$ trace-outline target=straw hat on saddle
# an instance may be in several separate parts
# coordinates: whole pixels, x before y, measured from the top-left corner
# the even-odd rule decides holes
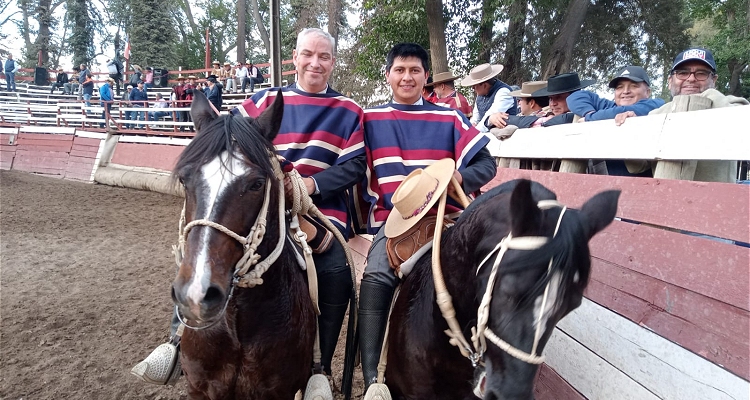
[[[417,169],[411,172],[401,183],[394,193],[391,199],[393,206],[385,225],[385,236],[389,238],[397,237],[407,231],[421,220],[438,200],[449,184],[456,168],[454,160],[447,158],[438,161],[424,169]]]
[[[487,63],[476,66],[472,69],[469,74],[461,80],[460,85],[466,87],[470,87],[489,80],[495,77],[505,68],[501,65],[494,65]]]
[[[453,74],[449,72],[442,72],[434,75],[433,75],[431,83],[424,85],[427,86],[433,86],[442,83],[452,81],[456,81],[454,80],[459,79],[459,77],[453,76]]]
[[[510,92],[509,95],[514,97],[529,98],[534,97],[532,94],[536,91],[543,89],[547,87],[547,81],[528,81],[522,83],[521,89],[514,91]]]

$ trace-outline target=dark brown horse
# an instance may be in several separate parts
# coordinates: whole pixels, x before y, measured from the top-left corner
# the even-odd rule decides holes
[[[188,385],[189,399],[293,399],[298,390],[303,389],[311,373],[316,317],[308,289],[305,273],[300,268],[284,229],[279,229],[279,222],[285,226],[286,218],[278,209],[281,183],[276,169],[272,141],[278,132],[283,112],[283,96],[277,96],[273,105],[255,120],[236,116],[217,116],[203,94],[197,93],[190,110],[197,130],[196,137],[183,152],[175,168],[175,174],[184,186],[186,197],[181,236],[183,258],[171,293],[179,313],[188,327],[183,334],[181,345],[181,363]],[[248,264],[250,274],[256,273],[264,261],[272,260],[277,245],[282,246],[280,255],[270,264],[261,279],[246,284],[235,268]],[[268,211],[264,235],[256,249],[242,243],[256,226],[264,205]],[[257,264],[238,263],[249,251],[255,251]]]
[[[540,355],[557,322],[581,304],[583,291],[588,282],[590,267],[588,241],[614,219],[619,192],[613,191],[597,194],[579,210],[568,210],[561,216],[563,209],[557,206],[546,209],[537,208],[538,201],[555,199],[555,195],[539,184],[521,180],[506,183],[479,197],[463,214],[454,226],[445,232],[441,241],[441,262],[447,288],[452,297],[457,319],[467,341],[471,343],[471,328],[477,325],[478,308],[488,286],[489,275],[498,252],[496,247],[511,231],[513,237],[546,237],[546,243],[534,250],[508,250],[499,264],[491,297],[487,327],[500,338],[529,358]],[[528,400],[533,398],[533,382],[539,366],[512,356],[489,340],[477,368],[452,345],[444,332],[448,326],[437,305],[429,254],[426,254],[403,283],[390,319],[386,383],[395,399],[476,399],[473,389],[480,385],[484,399],[513,400]],[[475,376],[486,374],[480,383]],[[480,269],[481,261],[489,256]]]

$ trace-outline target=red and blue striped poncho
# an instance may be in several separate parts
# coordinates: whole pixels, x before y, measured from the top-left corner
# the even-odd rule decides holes
[[[489,138],[480,132],[471,124],[466,116],[457,111],[426,102],[422,105],[389,104],[365,110],[365,146],[368,167],[366,179],[366,187],[361,194],[366,203],[364,209],[360,208],[359,217],[366,217],[367,233],[376,234],[384,224],[393,206],[391,202],[392,195],[406,176],[415,169],[424,168],[439,160],[446,158],[455,159],[459,172],[465,169],[474,156],[489,142]],[[461,210],[455,204],[446,207],[447,214]]]
[[[364,153],[363,110],[354,101],[329,88],[326,93],[320,94],[309,93],[291,87],[269,89],[257,93],[243,103],[235,110],[242,115],[255,118],[273,102],[280,90],[284,97],[284,113],[279,133],[273,142],[279,154],[293,163],[296,170],[304,177],[312,176],[319,172],[340,164]],[[316,206],[347,236],[351,227],[347,210],[347,197],[343,194],[339,196],[328,196],[323,200],[316,202]]]

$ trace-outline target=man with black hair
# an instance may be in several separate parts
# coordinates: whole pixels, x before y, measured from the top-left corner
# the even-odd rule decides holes
[[[400,279],[390,265],[386,251],[385,221],[393,208],[392,197],[399,184],[414,170],[426,167],[446,158],[454,159],[456,166],[453,176],[467,193],[477,191],[496,174],[495,162],[486,148],[489,138],[477,130],[463,113],[424,101],[422,91],[428,76],[428,55],[425,49],[415,43],[401,43],[394,46],[387,55],[385,77],[392,90],[392,102],[365,110],[365,149],[368,161],[366,178],[363,182],[361,215],[359,221],[366,221],[367,233],[375,235],[368,256],[360,288],[358,327],[363,375],[367,386],[375,382],[386,322],[393,292]],[[446,208],[448,214],[455,214],[461,208],[451,201]]]
[[[62,68],[58,68],[56,80],[56,82],[51,85],[50,95],[51,94],[53,94],[55,89],[59,88],[63,88],[63,92],[64,94],[68,94],[65,89],[65,85],[69,83],[69,79],[67,74],[66,74]]]

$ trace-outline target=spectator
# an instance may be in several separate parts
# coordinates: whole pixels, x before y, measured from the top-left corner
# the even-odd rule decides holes
[[[206,97],[212,105],[216,108],[217,112],[221,111],[222,103],[223,103],[222,94],[223,88],[220,83],[217,82],[217,77],[214,75],[210,75],[207,79]]]
[[[502,139],[508,138],[516,128],[543,127],[551,126],[573,122],[575,115],[571,113],[567,103],[568,96],[574,92],[595,83],[595,80],[588,80],[580,81],[577,73],[573,72],[556,75],[550,78],[545,86],[531,93],[531,98],[539,98],[542,103],[544,98],[548,98],[551,113],[545,112],[545,116],[534,115],[528,116],[516,116],[500,113],[493,114],[489,119],[488,124],[493,127],[502,128],[510,127],[509,131],[498,132],[494,130],[492,133]]]
[[[254,88],[256,84],[260,84],[264,82],[264,78],[262,73],[258,67],[251,63],[248,69],[248,76],[250,79],[251,92],[254,92]]]
[[[178,84],[173,87],[173,93],[172,95],[174,103],[173,106],[177,108],[186,108],[191,105],[186,101],[185,84],[185,78],[181,74],[178,78]],[[179,122],[189,122],[189,111],[178,111],[177,114]],[[185,131],[185,126],[180,125],[180,131]]]
[[[346,237],[351,230],[347,209],[346,191],[364,176],[365,157],[363,145],[362,110],[356,103],[333,90],[327,83],[335,62],[333,54],[335,43],[331,35],[321,29],[313,28],[299,32],[296,47],[293,52],[293,61],[299,75],[297,82],[288,87],[263,90],[244,101],[242,105],[232,111],[235,117],[249,116],[255,118],[272,104],[278,95],[283,95],[285,100],[280,132],[275,140],[279,153],[294,164],[294,168],[302,175],[308,192],[315,204]],[[318,319],[322,369],[331,375],[331,364],[352,289],[351,274],[343,248],[334,238],[327,249],[316,248],[313,254],[318,282],[320,314]],[[174,365],[175,360],[165,353],[154,352],[148,359],[157,358],[159,365]],[[177,324],[173,324],[172,335],[177,330]],[[163,383],[151,378],[152,383]]]
[[[131,102],[131,106],[137,108],[144,108],[148,106],[148,95],[143,81],[140,81],[134,89],[130,92],[129,99]],[[145,120],[145,116],[144,111],[135,111],[131,116],[133,120]],[[136,124],[135,128],[138,129],[141,128]]]
[[[125,89],[120,100],[121,100],[119,107],[122,108],[131,108],[132,104],[129,99],[132,91],[132,87],[128,86],[124,86]],[[124,121],[131,121],[133,118],[134,111],[126,110],[124,113]],[[131,129],[132,125],[128,122],[125,122],[125,129]]]
[[[85,65],[81,64],[81,72],[79,78],[81,81],[81,91],[83,100],[85,101],[86,107],[91,107],[90,99],[92,98],[94,89],[94,82],[92,74]]]
[[[188,83],[184,85],[184,91],[185,95],[184,98],[185,102],[183,107],[190,107],[193,99],[193,92],[197,87],[195,81],[197,78],[193,75],[188,75]],[[188,111],[184,114],[186,119],[185,122],[192,122],[192,117]],[[190,124],[189,130],[194,132],[194,126]]]
[[[517,104],[514,98],[509,95],[511,87],[495,77],[503,70],[503,65],[492,65],[487,63],[474,67],[466,77],[461,81],[461,85],[467,87],[472,87],[476,95],[475,105],[472,112],[471,123],[475,125],[480,132],[488,132],[491,127],[488,123],[489,116],[498,112],[503,112],[510,115],[515,115],[517,111]]]
[[[445,116],[445,108],[424,101],[421,95],[423,86],[428,76],[428,54],[420,45],[409,43],[402,43],[394,46],[387,55],[385,77],[393,92],[393,98],[389,104],[365,110],[365,149],[367,156],[366,190],[361,191],[367,204],[362,209],[367,215],[362,217],[367,223],[367,233],[375,235],[369,251],[360,289],[358,328],[363,376],[366,387],[375,381],[383,336],[393,293],[400,280],[390,265],[386,251],[386,230],[383,226],[389,215],[405,221],[408,217],[398,213],[391,201],[396,189],[414,170],[436,164],[445,165],[439,160],[450,158],[448,177],[453,176],[466,192],[475,192],[496,174],[495,162],[486,148],[489,138],[479,132],[461,112],[454,112]],[[427,212],[430,208],[427,199],[411,208]],[[459,211],[458,207],[448,205],[448,213]],[[435,193],[435,201],[440,193]]]
[[[100,123],[100,128],[104,128],[108,121],[111,117],[111,112],[113,96],[112,87],[115,81],[113,78],[109,77],[105,82],[99,89],[100,99],[104,108],[102,115],[103,123]]]
[[[433,82],[433,78],[431,75],[427,80],[424,86],[422,91],[422,95],[423,99],[434,103],[436,99],[436,95],[434,91]]]
[[[120,94],[120,87],[122,80],[122,74],[124,70],[124,67],[120,61],[116,56],[113,60],[108,60],[107,65],[108,70],[110,78],[114,79],[116,86],[116,94],[119,98]]]
[[[520,116],[532,116],[545,117],[553,114],[549,106],[549,99],[547,96],[533,97],[532,93],[536,91],[547,87],[547,81],[530,81],[526,82],[523,82],[521,88],[511,92],[510,95],[516,97],[519,105],[519,112]]]
[[[678,104],[683,105],[694,103],[702,104],[707,108],[719,108],[744,105],[750,104],[746,99],[729,95],[724,95],[715,89],[715,84],[717,80],[716,65],[712,52],[703,48],[692,48],[679,53],[674,60],[667,83],[674,100],[650,112],[649,115],[686,111],[685,109],[677,109]],[[698,160],[695,169],[694,180],[710,182],[736,182],[737,172],[737,161]],[[649,161],[631,160],[625,162],[629,173],[640,173],[651,168]],[[627,118],[638,116],[634,111],[627,111],[615,117],[616,123],[621,126]]]
[[[240,65],[235,69],[235,70],[238,81],[241,86],[241,89],[242,93],[245,93],[246,85],[248,81],[248,74],[249,72],[246,66]]]
[[[140,66],[138,65],[134,65],[132,66],[133,72],[128,83],[131,87],[135,88],[137,85],[141,80],[142,74],[142,70]]]
[[[620,70],[616,76],[609,83],[609,87],[615,90],[614,101],[605,99],[590,91],[582,90],[571,93],[567,100],[570,111],[588,121],[614,119],[616,115],[630,110],[638,116],[647,115],[650,111],[663,105],[664,101],[660,99],[651,99],[650,80],[645,70],[638,66],[626,66]]]
[[[20,64],[13,60],[13,55],[10,53],[8,53],[8,57],[4,64],[4,73],[5,73],[7,92],[16,92],[15,76],[16,72],[20,69]]]
[[[65,94],[70,95],[74,95],[78,92],[79,88],[79,81],[80,67],[73,67],[73,74],[70,79],[68,83],[64,84],[63,89]]]
[[[471,118],[472,114],[472,108],[467,99],[460,93],[456,91],[454,81],[459,77],[454,76],[449,72],[441,72],[432,77],[434,80],[431,86],[434,90],[435,96],[433,100],[427,99],[437,105],[446,107],[456,109],[464,113],[467,117]]]
[[[50,95],[54,93],[55,89],[59,88],[63,88],[63,94],[70,94],[66,92],[65,85],[69,83],[69,79],[67,75],[62,68],[58,68],[57,73],[56,82],[51,85]]]
[[[144,81],[144,87],[148,90],[152,88],[153,88],[153,83],[154,75],[153,71],[151,67],[146,67],[146,71]]]
[[[148,120],[157,121],[161,118],[169,115],[170,113],[166,111],[156,111],[156,110],[169,108],[169,102],[163,99],[162,93],[157,92],[155,97],[155,101],[152,108],[155,110],[148,113]]]
[[[218,60],[214,60],[212,64],[212,68],[213,67],[210,71],[206,76],[207,78],[212,75],[218,77],[221,75],[222,71],[221,65],[219,61]]]
[[[225,62],[219,76],[223,83],[227,93],[231,93],[236,91],[236,87],[234,79],[235,72],[231,66],[230,62]]]

